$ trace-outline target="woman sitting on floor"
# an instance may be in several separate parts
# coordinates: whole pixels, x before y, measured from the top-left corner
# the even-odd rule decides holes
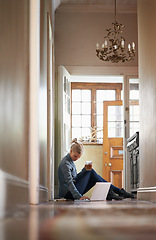
[[[88,197],[84,195],[87,192],[97,183],[95,182],[108,182],[104,179],[99,175],[91,168],[89,171],[86,166],[83,168],[81,172],[77,174],[77,172],[76,167],[74,162],[78,160],[81,156],[83,153],[84,148],[82,143],[77,141],[76,137],[71,143],[70,151],[62,160],[60,164],[58,169],[59,187],[59,197],[62,197],[66,199],[70,199],[73,200],[78,199],[82,200],[89,199]],[[121,189],[111,184],[108,194],[106,199],[109,200],[115,199],[116,200],[121,200],[124,198],[133,198],[135,197],[131,194],[125,191],[123,188]]]

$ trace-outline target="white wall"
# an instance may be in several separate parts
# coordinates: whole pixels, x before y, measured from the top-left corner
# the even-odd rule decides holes
[[[1,182],[0,191],[0,208],[3,207],[0,211],[0,218],[3,211],[8,207],[14,207],[19,196],[18,191],[20,188],[22,194],[19,202],[28,202],[28,183],[27,185],[28,177],[28,140],[29,100],[29,78],[28,73],[29,51],[28,46],[29,36],[28,32],[29,8],[28,1],[24,0],[20,1],[16,0],[12,1],[8,0],[4,1],[0,0],[0,27],[1,31],[0,44],[0,104],[0,170],[0,184]]]
[[[138,23],[139,45],[139,64],[140,86],[140,188],[138,194],[139,199],[147,200],[156,201],[156,176],[155,172],[156,166],[156,103],[156,58],[155,60],[156,52],[156,29],[154,28],[154,24],[156,21],[156,0],[138,0]]]
[[[0,218],[4,216],[8,211],[18,206],[18,204],[29,204],[29,109],[29,96],[30,92],[29,77],[29,22],[30,20],[29,1],[25,0],[0,0],[0,27],[1,31],[0,44],[0,123],[0,194]],[[41,5],[40,22],[41,22],[40,26],[41,35],[39,40],[40,42],[40,71],[39,76],[40,80],[39,87],[39,92],[40,100],[37,104],[39,107],[39,148],[40,174],[39,184],[42,185],[40,190],[42,190],[40,196],[39,196],[41,200],[49,200],[47,192],[47,109],[47,35],[47,13],[48,11],[52,19],[52,0],[40,0]],[[51,149],[51,156],[53,156],[54,149]],[[54,88],[53,90],[53,101],[54,99]],[[54,122],[54,114],[53,116],[52,122]],[[52,80],[54,82],[54,75]]]
[[[125,25],[125,28],[123,28],[123,36],[125,36],[126,44],[134,42],[136,43],[136,56],[134,61],[123,63],[113,64],[108,62],[104,62],[100,60],[96,57],[96,44],[98,41],[101,45],[104,40],[104,36],[106,35],[106,29],[112,27],[112,23],[114,20],[114,14],[110,13],[104,13],[100,12],[96,13],[82,12],[62,12],[57,9],[55,16],[55,36],[56,58],[56,65],[89,66],[115,66],[119,65],[126,66],[137,66],[138,62],[137,55],[138,44],[137,43],[137,14],[135,13],[117,14],[117,20]]]

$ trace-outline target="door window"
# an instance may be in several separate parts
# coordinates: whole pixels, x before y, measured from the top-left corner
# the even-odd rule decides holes
[[[108,106],[108,138],[114,138],[123,137],[123,106]]]
[[[134,134],[138,131],[139,131],[139,86],[138,79],[130,79],[129,82],[129,116],[130,132],[130,136],[132,136]]]

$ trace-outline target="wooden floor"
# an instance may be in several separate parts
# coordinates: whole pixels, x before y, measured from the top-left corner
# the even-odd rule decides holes
[[[156,240],[156,203],[146,202],[134,200],[126,200],[128,199],[120,201],[87,202],[77,201],[74,202],[70,201],[56,201],[36,206],[19,206],[18,210],[14,211],[6,218],[0,222],[0,240],[42,240],[61,240],[65,239],[72,240],[131,240],[129,239],[138,240]]]

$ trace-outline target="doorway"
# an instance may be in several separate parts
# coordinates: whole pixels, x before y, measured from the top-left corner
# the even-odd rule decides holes
[[[107,124],[105,118],[107,115],[106,113],[108,109],[103,108],[104,103],[108,104],[112,101],[121,101],[123,97],[123,76],[92,76],[86,79],[85,77],[76,79],[71,76],[71,86],[72,92],[71,97],[72,101],[71,114],[72,138],[76,138],[83,142],[85,148],[85,152],[81,158],[81,160],[76,163],[78,171],[80,171],[85,163],[85,160],[92,160],[93,164],[93,167],[98,174],[104,177],[107,181],[110,181],[117,186],[123,186],[123,153],[122,155],[122,159],[119,159],[121,156],[115,158],[121,163],[114,170],[114,164],[110,167],[111,162],[107,159],[106,152],[109,152],[109,149],[107,150],[104,148],[111,148],[108,146],[108,142],[112,145],[110,133],[115,130],[115,126],[110,125],[110,120],[107,130],[109,129],[109,135],[105,135],[106,131],[104,131]],[[119,138],[116,138],[116,147],[123,151],[123,131],[120,141],[122,143],[118,144]],[[120,112],[122,115],[120,116],[121,120],[120,124],[123,130],[123,108]],[[120,176],[120,185],[117,181],[117,171],[121,173]],[[118,151],[114,149],[115,143],[113,148],[116,153]],[[113,171],[108,171],[113,168]]]
[[[100,103],[95,96],[96,87],[101,84],[102,85],[110,84],[110,86],[118,83],[121,87],[120,91],[115,92],[115,98],[110,98],[105,101],[123,101],[122,116],[121,122],[122,128],[123,140],[123,144],[119,143],[115,147],[112,151],[113,160],[118,153],[119,155],[117,158],[121,159],[121,155],[123,157],[123,161],[122,168],[118,169],[118,175],[122,176],[119,182],[119,187],[121,186],[125,187],[128,182],[127,179],[128,178],[127,173],[130,170],[127,163],[126,154],[126,142],[130,132],[127,128],[130,126],[129,121],[129,94],[126,93],[129,89],[129,80],[131,79],[126,76],[128,75],[96,75],[75,75],[70,74],[71,87],[74,86],[71,92],[71,118],[70,118],[72,130],[71,136],[70,140],[75,137],[84,142],[85,151],[80,161],[76,162],[76,165],[78,172],[83,168],[86,160],[93,160],[93,166],[96,171],[101,175],[103,175],[105,166],[103,158],[103,101],[106,99],[103,99]],[[80,89],[80,85],[89,85],[93,86],[89,89],[86,89],[84,86]],[[117,175],[114,169],[111,173],[113,179]],[[107,91],[113,89],[107,88]],[[77,91],[76,94],[72,91]],[[76,84],[78,88],[76,90]],[[73,102],[74,104],[75,107],[73,107]],[[89,90],[91,90],[89,94]],[[98,107],[101,105],[102,107]],[[90,123],[90,125],[87,124]]]

